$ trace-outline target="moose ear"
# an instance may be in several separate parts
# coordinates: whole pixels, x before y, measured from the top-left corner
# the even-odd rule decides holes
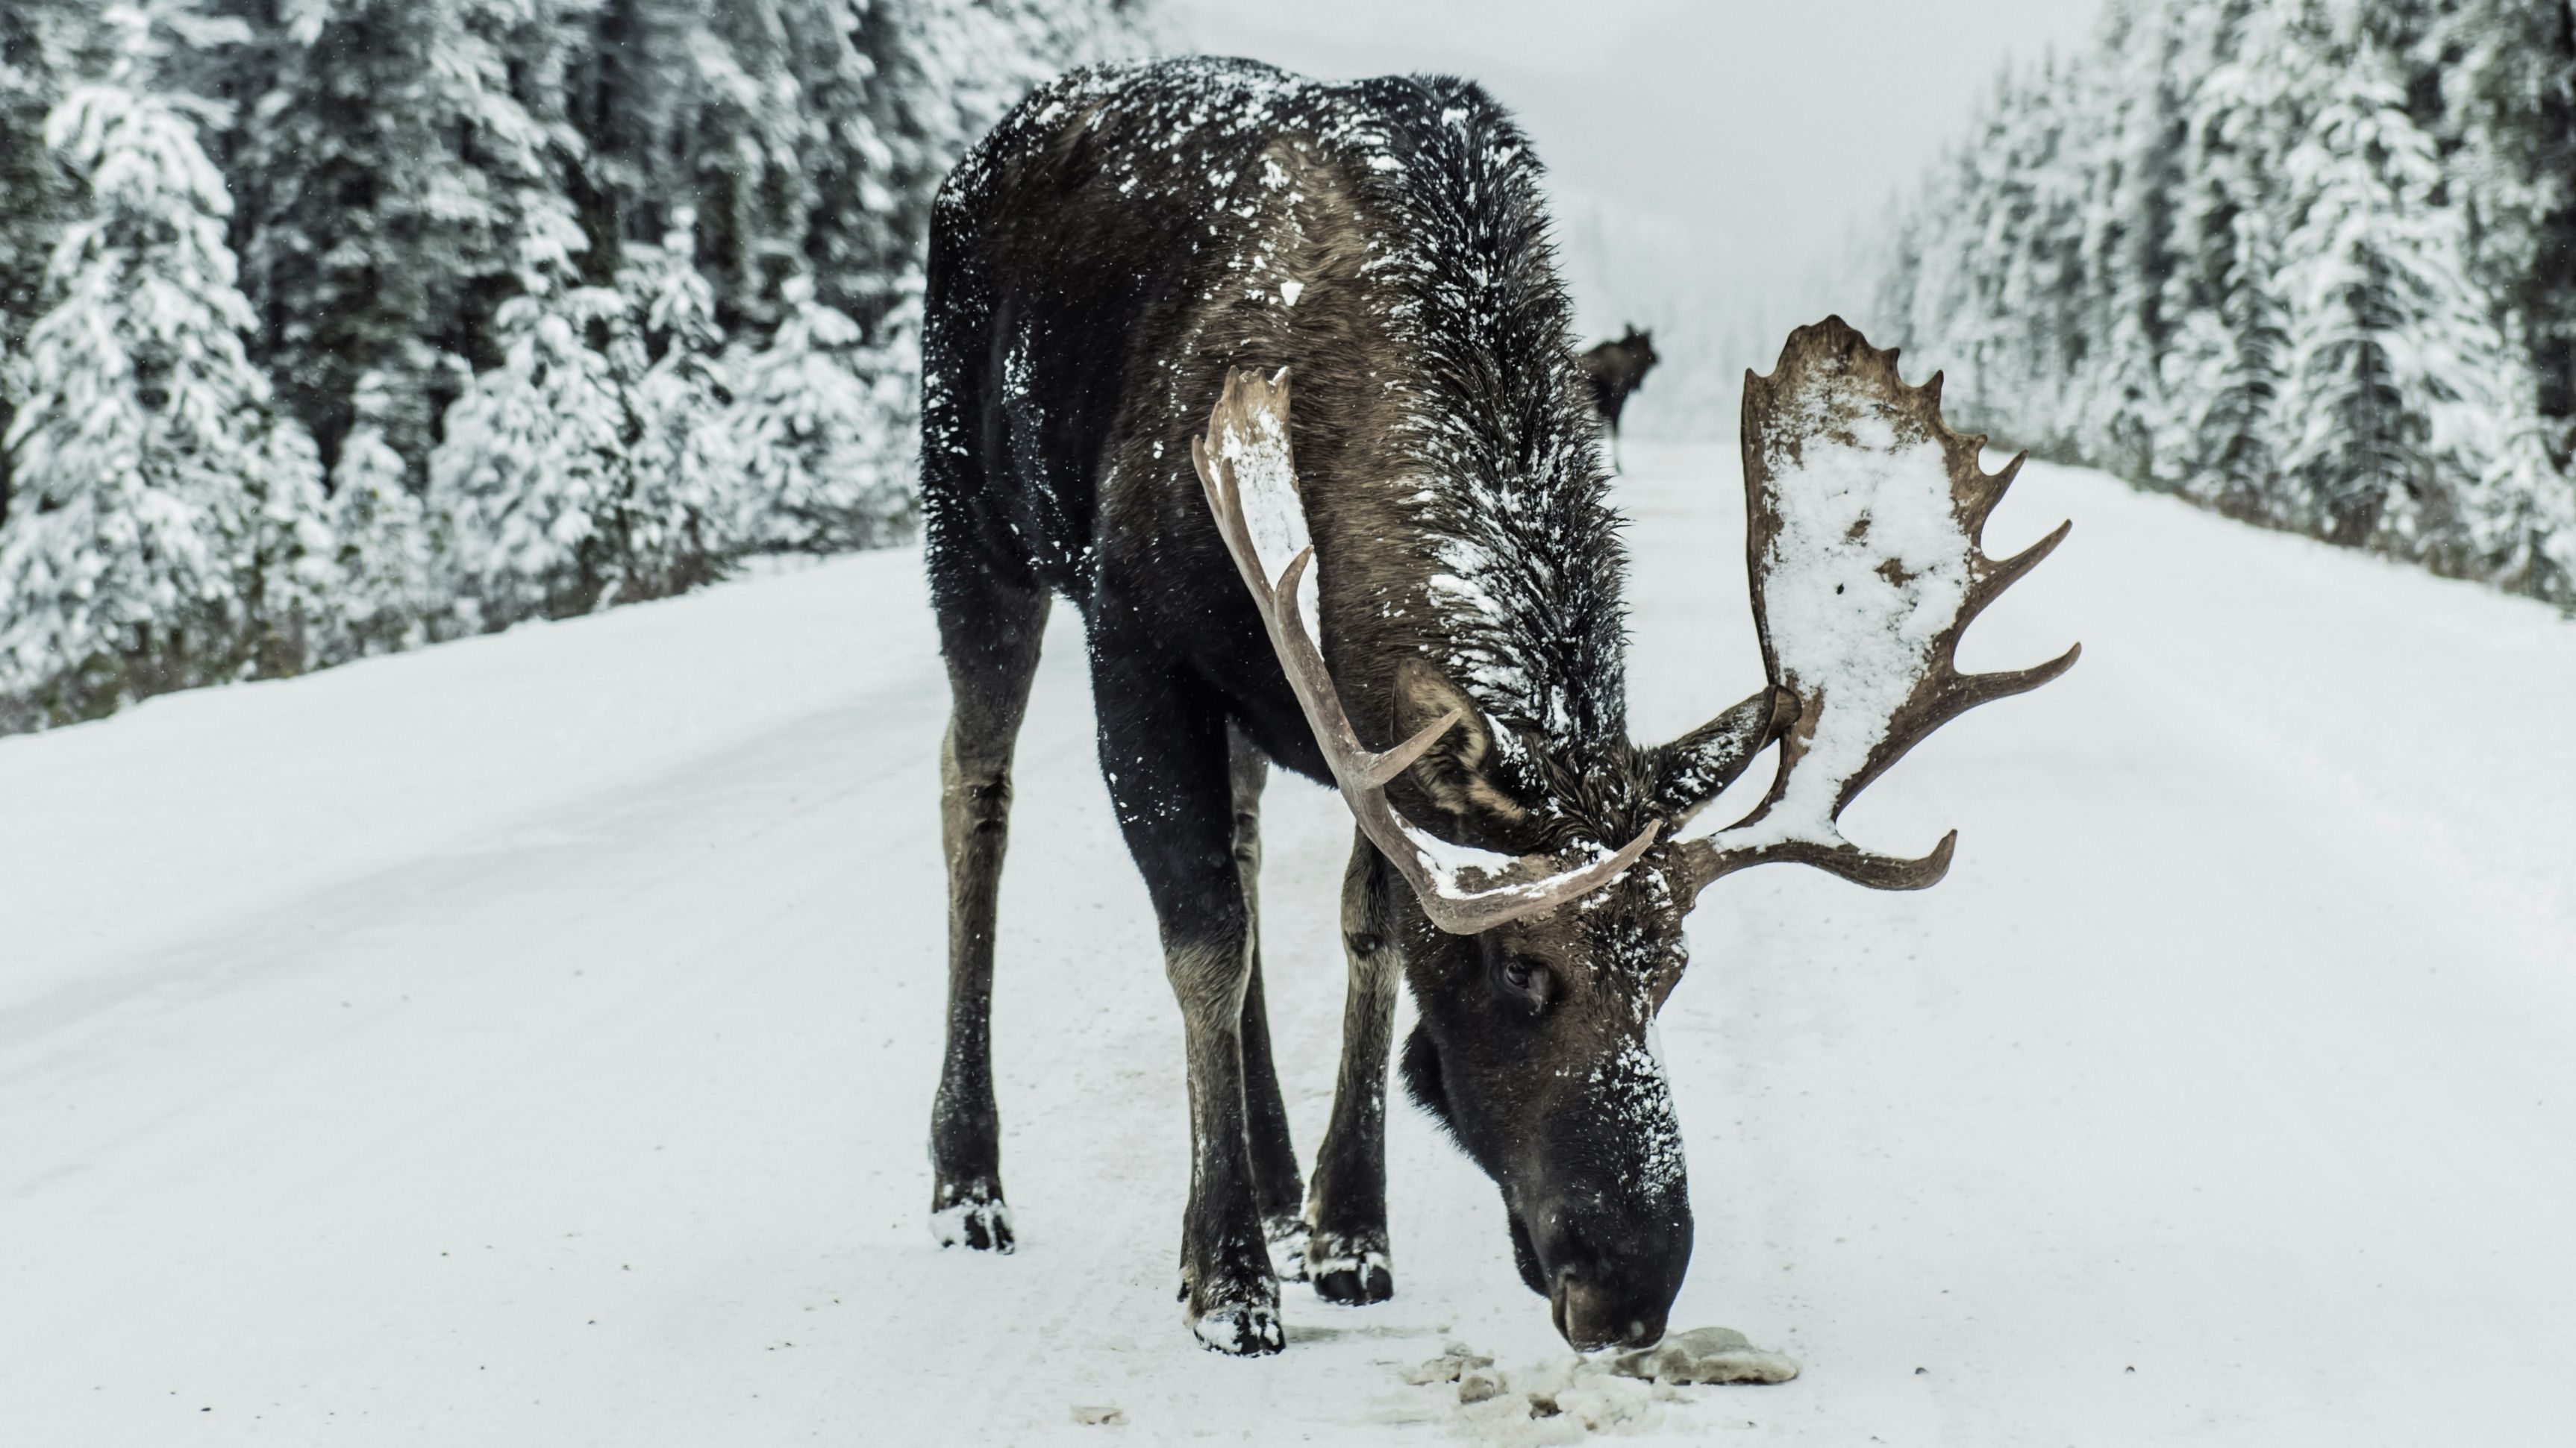
[[[1427,661],[1409,656],[1398,664],[1393,682],[1395,738],[1406,738],[1455,711],[1459,718],[1404,774],[1431,805],[1456,820],[1506,826],[1526,818],[1527,810],[1494,784],[1490,771],[1496,753],[1491,728],[1471,697]]]
[[[1707,723],[1656,750],[1650,771],[1657,812],[1672,821],[1674,830],[1734,782],[1764,747],[1796,721],[1799,706],[1795,695],[1784,689],[1767,687]]]

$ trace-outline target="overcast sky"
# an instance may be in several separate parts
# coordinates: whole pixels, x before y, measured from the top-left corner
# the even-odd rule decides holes
[[[1882,202],[1960,130],[2003,59],[2080,50],[2092,33],[2101,0],[1450,0],[1165,0],[1186,42],[1209,52],[1249,55],[1322,77],[1437,69],[1476,77],[1523,119],[1558,184],[1702,230],[1710,254],[1729,258],[1733,286],[1772,288],[1809,276],[1814,258],[1838,255],[1853,218],[1877,215]]]

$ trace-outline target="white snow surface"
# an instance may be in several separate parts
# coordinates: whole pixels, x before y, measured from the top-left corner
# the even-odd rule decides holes
[[[947,704],[916,556],[894,551],[270,684],[167,697],[100,724],[0,741],[0,1434],[22,1444],[363,1443],[1434,1443],[1487,1431],[1463,1416],[1400,1424],[1401,1372],[1459,1339],[1509,1365],[1562,1357],[1542,1303],[1517,1284],[1495,1191],[1407,1106],[1389,1109],[1393,1303],[1337,1310],[1288,1285],[1284,1356],[1243,1362],[1200,1351],[1171,1296],[1189,1162],[1182,1043],[1148,912],[1097,778],[1079,633],[1059,609],[1021,747],[993,1026],[1015,1256],[934,1248],[924,1147],[944,996],[935,752]],[[1958,864],[1937,890],[1881,895],[1787,866],[1721,881],[1694,918],[1694,965],[1661,1020],[1690,1163],[1699,1248],[1673,1324],[1726,1324],[1803,1365],[1787,1385],[1677,1389],[1647,1437],[1808,1444],[2552,1444],[2576,1416],[2576,973],[2576,754],[2576,628],[2542,607],[2212,518],[2085,473],[2032,466],[1993,526],[1998,553],[2073,515],[2078,532],[1969,634],[1964,666],[1998,668],[2086,641],[2083,669],[1948,726],[1853,807],[1854,835],[1901,849],[1960,826]],[[1639,731],[1676,734],[1757,685],[1732,450],[1629,447]],[[1280,780],[1266,816],[1266,984],[1298,1145],[1311,1154],[1327,1111],[1343,992],[1335,903],[1348,820],[1332,792]]]

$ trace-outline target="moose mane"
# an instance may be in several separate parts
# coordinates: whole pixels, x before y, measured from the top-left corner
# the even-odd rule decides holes
[[[1386,130],[1389,164],[1372,165],[1383,247],[1374,263],[1390,296],[1391,328],[1410,360],[1403,420],[1390,439],[1408,475],[1408,504],[1432,566],[1428,590],[1446,657],[1434,660],[1482,706],[1495,726],[1505,763],[1534,794],[1559,800],[1566,777],[1597,777],[1626,747],[1621,543],[1571,337],[1570,305],[1556,271],[1538,163],[1521,131],[1478,85],[1457,78],[1429,76],[1367,82],[1378,114],[1397,118]]]

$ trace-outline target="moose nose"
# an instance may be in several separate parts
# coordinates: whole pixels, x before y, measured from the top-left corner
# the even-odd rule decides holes
[[[1579,1352],[1611,1347],[1642,1347],[1652,1345],[1664,1335],[1669,1304],[1637,1297],[1594,1279],[1587,1279],[1570,1266],[1557,1272],[1551,1294],[1551,1316],[1562,1337]]]
[[[1647,1346],[1661,1338],[1690,1259],[1692,1228],[1686,1204],[1675,1203],[1660,1210],[1613,1210],[1610,1204],[1576,1194],[1558,1198],[1533,1213],[1529,1283],[1549,1298],[1553,1323],[1571,1346],[1582,1351],[1618,1346]]]

